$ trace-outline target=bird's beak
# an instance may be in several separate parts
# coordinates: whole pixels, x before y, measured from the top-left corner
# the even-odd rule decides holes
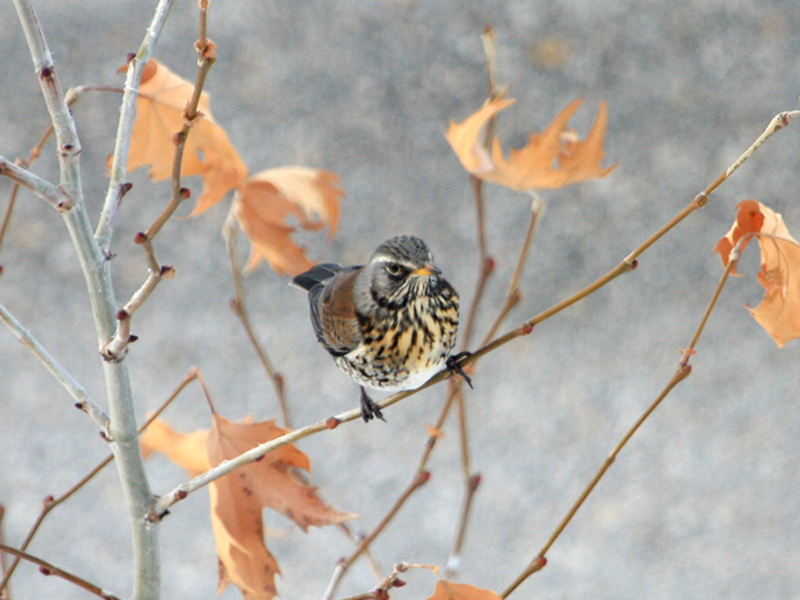
[[[439,275],[441,274],[441,270],[432,264],[428,263],[421,268],[411,272],[412,275],[421,276],[428,276]]]

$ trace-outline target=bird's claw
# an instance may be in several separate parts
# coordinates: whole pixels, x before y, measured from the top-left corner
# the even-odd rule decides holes
[[[386,422],[379,407],[367,394],[363,387],[361,389],[361,407],[362,417],[365,422],[368,422],[374,418],[376,418]]]
[[[463,358],[470,356],[472,354],[466,350],[455,355],[449,356],[446,362],[446,366],[453,375],[457,374],[461,376],[471,389],[474,389],[470,378],[462,368],[458,361]]]

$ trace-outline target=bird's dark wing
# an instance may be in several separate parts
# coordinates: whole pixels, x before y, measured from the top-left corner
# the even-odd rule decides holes
[[[317,284],[322,283],[331,278],[343,268],[339,265],[334,263],[323,263],[315,266],[308,271],[296,276],[290,281],[290,285],[309,291]]]
[[[356,278],[362,267],[358,266],[341,269],[331,278],[311,288],[309,292],[312,325],[318,339],[333,356],[340,356],[346,354],[361,344],[362,338],[356,313],[353,292]]]

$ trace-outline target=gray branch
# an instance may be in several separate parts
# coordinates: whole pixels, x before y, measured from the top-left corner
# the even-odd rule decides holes
[[[69,205],[69,199],[59,187],[41,178],[27,170],[1,156],[0,157],[0,175],[4,175],[16,183],[32,192],[37,196],[50,204],[57,210],[61,211],[66,209]]]
[[[76,381],[20,323],[7,309],[4,305],[0,302],[0,318],[9,328],[24,346],[36,357],[70,394],[92,418],[102,431],[105,431],[109,423],[109,419],[105,412],[92,400],[85,389]]]
[[[60,187],[67,198],[62,214],[77,252],[87,285],[100,348],[112,337],[116,328],[116,302],[109,266],[105,254],[95,239],[85,207],[81,183],[79,157],[81,148],[75,125],[59,83],[52,58],[35,11],[29,0],[13,0],[25,34],[56,137],[61,176]],[[126,363],[103,361],[110,418],[108,433],[132,525],[134,560],[133,600],[158,600],[160,593],[160,562],[157,527],[146,519],[153,500],[139,448],[130,381]],[[169,10],[172,0],[162,0],[137,57],[148,56]],[[135,104],[136,92],[141,72],[135,65],[129,72],[123,105]],[[130,127],[119,133],[128,139],[117,141],[118,147],[128,148],[130,141]],[[104,229],[110,238],[111,219],[105,219]]]

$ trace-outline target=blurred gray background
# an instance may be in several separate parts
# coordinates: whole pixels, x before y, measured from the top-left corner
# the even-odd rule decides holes
[[[462,120],[481,105],[487,92],[480,32],[490,23],[497,29],[497,76],[518,101],[497,124],[505,145],[520,146],[577,96],[586,99],[572,124],[584,135],[601,99],[610,106],[605,164],[620,163],[606,179],[542,194],[547,205],[521,285],[525,296],[503,331],[571,294],[606,272],[710,183],[758,136],[776,112],[797,108],[800,9],[794,0],[704,0],[667,2],[562,0],[461,2],[241,0],[211,3],[209,36],[218,44],[218,60],[207,81],[214,113],[252,172],[292,163],[325,168],[339,174],[344,192],[340,233],[329,246],[320,235],[297,235],[315,260],[362,262],[381,241],[400,232],[422,236],[468,307],[477,274],[475,214],[469,181],[442,136],[450,120]],[[514,598],[760,598],[800,598],[799,341],[779,349],[743,307],[760,302],[755,244],[745,254],[742,278],[729,281],[693,359],[694,374],[674,391],[630,443],[549,554],[550,564],[515,593]],[[481,474],[459,580],[502,591],[531,560],[609,452],[673,374],[722,272],[713,246],[732,224],[737,202],[753,196],[781,212],[796,237],[800,232],[800,122],[775,136],[697,212],[646,253],[635,270],[481,361],[468,402],[473,469]],[[176,279],[162,284],[132,322],[139,339],[128,358],[140,418],[163,402],[192,365],[202,369],[219,410],[230,418],[279,416],[273,391],[228,304],[233,292],[220,231],[228,199],[198,219],[173,218],[156,241],[158,259],[177,268]],[[0,330],[0,501],[7,509],[3,532],[9,543],[19,544],[47,494],[61,494],[108,452],[92,423],[8,331]],[[44,202],[22,192],[1,255],[0,299],[104,405],[104,389],[83,279],[62,221]],[[354,422],[300,442],[313,464],[312,480],[332,506],[361,514],[355,530],[370,531],[411,479],[446,390],[441,384],[386,410],[387,424]],[[285,381],[295,427],[357,406],[357,389],[314,341],[304,296],[263,266],[245,281],[256,329]],[[111,467],[47,520],[30,551],[123,597],[130,592],[130,532],[115,472]],[[121,84],[115,71],[140,44],[155,1],[35,1],[63,86]],[[451,418],[429,466],[432,476],[372,548],[387,573],[397,560],[445,565],[452,546],[463,490],[456,428]],[[0,4],[0,155],[25,157],[49,123],[12,3]],[[202,598],[214,594],[217,569],[205,491],[177,505],[162,526],[164,598]],[[336,561],[353,547],[334,527],[303,534],[265,512],[268,526],[287,535],[267,542],[284,571],[278,586],[284,598],[320,598]],[[528,222],[528,199],[490,185],[486,190],[488,245],[497,262],[477,328],[480,339],[501,305]],[[113,249],[115,282],[120,307],[146,278],[146,261],[131,239],[164,208],[169,188],[132,173],[133,188],[123,203]],[[105,195],[104,159],[113,147],[119,95],[86,95],[74,109],[83,145],[84,186],[93,220]],[[177,2],[154,53],[178,74],[194,79],[197,3]],[[87,593],[25,565],[12,580],[13,598],[85,598]],[[209,426],[208,410],[196,383],[167,412],[164,418],[181,431]],[[157,456],[147,463],[155,493],[165,493],[185,479],[181,470]],[[427,598],[435,578],[413,571],[393,598]],[[369,590],[375,581],[360,561],[340,587],[340,596]],[[32,170],[57,181],[52,144]],[[2,208],[11,185],[0,180]],[[198,197],[198,177],[185,181]]]

